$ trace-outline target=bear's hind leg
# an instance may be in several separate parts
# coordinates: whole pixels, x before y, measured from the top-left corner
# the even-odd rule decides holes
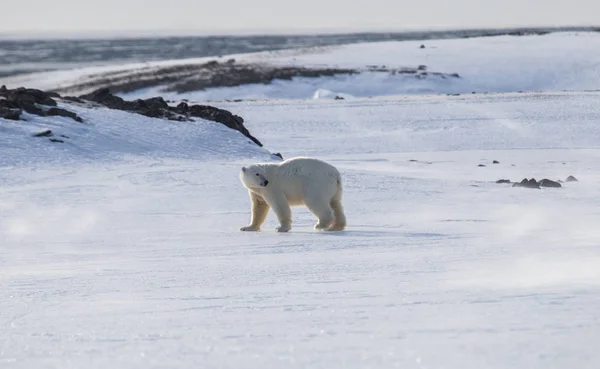
[[[346,218],[344,213],[343,206],[339,198],[335,198],[331,200],[331,205],[333,209],[334,215],[334,220],[327,230],[331,231],[341,231],[345,229],[346,225]]]
[[[270,207],[266,201],[260,196],[250,191],[250,197],[252,202],[251,219],[251,224],[247,226],[240,228],[241,231],[259,231],[267,216]]]
[[[318,218],[318,222],[315,224],[314,229],[319,230],[328,228],[334,219],[334,215],[333,211],[329,205],[327,201],[320,199],[306,199],[305,203],[308,209]]]

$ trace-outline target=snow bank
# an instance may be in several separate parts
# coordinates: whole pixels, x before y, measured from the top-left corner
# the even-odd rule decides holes
[[[242,134],[219,123],[199,119],[193,122],[181,122],[150,118],[137,114],[105,108],[87,108],[73,104],[59,103],[59,105],[76,113],[84,119],[84,123],[79,123],[69,118],[59,117],[44,117],[23,113],[26,121],[15,121],[0,119],[0,166],[16,166],[40,162],[58,162],[64,165],[76,161],[112,161],[129,157],[166,158],[183,158],[199,160],[206,160],[256,157],[261,158],[269,158],[269,152],[253,143]],[[50,142],[50,137],[32,137],[32,135],[49,129],[54,133],[51,138],[60,140],[65,142]]]

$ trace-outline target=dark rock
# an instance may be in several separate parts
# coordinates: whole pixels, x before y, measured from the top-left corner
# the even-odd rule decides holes
[[[495,160],[493,160],[493,164],[499,164],[499,161]]]
[[[571,175],[569,175],[566,179],[565,181],[568,182],[578,182],[578,179]]]
[[[485,167],[487,166],[483,164],[479,164],[478,167]]]
[[[168,109],[169,105],[166,103],[162,97],[154,97],[144,100],[137,100],[145,104],[148,108],[157,109]]]
[[[337,100],[344,100],[344,97],[336,95],[334,99]]]
[[[526,178],[521,181],[522,182],[513,183],[513,186],[511,187],[522,187],[526,188],[539,189],[541,188],[538,182],[533,178],[532,178],[529,180]]]
[[[426,48],[424,44],[421,44],[420,49],[425,49]]]
[[[271,154],[278,157],[282,159],[283,161],[283,157],[281,153],[273,153],[275,154]]]
[[[73,96],[65,96],[61,98],[64,100],[79,103],[83,103],[85,102],[77,97]]]
[[[425,71],[427,68],[427,66],[425,65],[419,65],[417,69],[417,70],[421,71]]]
[[[14,89],[7,89],[4,85],[0,90],[0,109],[4,112],[3,116],[8,115],[12,119],[16,119],[18,112],[19,120],[22,111],[32,114],[40,116],[57,115],[69,117],[81,122],[83,120],[73,113],[61,108],[56,108],[57,104],[53,98],[60,98],[60,94],[52,92],[45,92],[40,90],[21,87]],[[17,111],[11,111],[9,115],[5,108]],[[51,107],[47,110],[41,106],[49,106]]]
[[[57,104],[55,100],[51,97],[49,93],[36,89],[32,89],[21,87],[13,90],[6,90],[8,93],[7,99],[11,99],[15,101],[25,101],[39,104],[43,105],[56,106]]]
[[[101,88],[88,94],[82,95],[78,97],[81,99],[91,101],[98,103],[110,108],[115,109],[122,110],[126,110],[127,103],[122,98],[112,95],[109,88]]]
[[[239,116],[233,114],[226,110],[210,106],[202,105],[193,105],[189,107],[189,115],[196,117],[221,123],[232,129],[239,131],[258,145],[262,147],[262,144],[256,138],[252,136],[243,124],[244,120]]]
[[[180,120],[178,116],[173,112],[168,104],[161,97],[157,97],[146,99],[147,100],[140,99],[133,101],[127,101],[119,97],[112,94],[108,88],[102,88],[87,94],[78,97],[81,99],[91,101],[92,101],[112,109],[133,112],[149,117],[156,118],[164,118],[172,120]]]
[[[72,112],[65,109],[53,107],[46,111],[47,116],[57,116],[68,117],[73,119],[78,122],[83,122],[83,119],[77,115],[78,114]]]
[[[33,137],[48,137],[53,136],[53,133],[50,129],[46,130],[33,134]]]
[[[539,187],[539,183],[533,178],[532,178],[528,181],[528,185],[533,188],[536,188],[536,185],[538,189]]]
[[[547,179],[543,179],[539,181],[540,188],[541,187],[548,187],[557,188],[562,187],[560,183]]]
[[[46,110],[43,109],[34,103],[33,103],[22,101],[20,104],[20,108],[26,112],[30,114],[41,116],[47,116]]]
[[[511,181],[507,179],[499,179],[501,180],[497,180],[496,183],[499,184],[511,183]]]
[[[52,138],[48,139],[52,142],[59,143],[64,143],[64,141],[59,139]]]
[[[1,106],[1,103],[0,106],[0,118],[2,118],[10,120],[20,120],[22,110],[18,109],[10,108]],[[2,101],[6,101],[4,100],[0,100],[0,104]]]
[[[70,137],[65,135],[61,135],[59,136],[65,138],[69,139]]]

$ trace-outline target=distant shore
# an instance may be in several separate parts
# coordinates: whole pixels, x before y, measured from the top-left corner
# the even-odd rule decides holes
[[[307,47],[328,46],[366,42],[422,40],[483,37],[507,35],[519,36],[526,35],[540,35],[556,32],[600,32],[600,26],[595,27],[529,27],[494,29],[434,30],[428,31],[376,32],[276,35],[170,36],[143,36],[135,37],[127,35],[120,37],[91,37],[84,34],[54,39],[47,39],[14,35],[0,35],[0,84],[2,78],[16,75],[53,70],[66,70],[88,66],[121,63],[208,57],[264,51],[271,51]]]

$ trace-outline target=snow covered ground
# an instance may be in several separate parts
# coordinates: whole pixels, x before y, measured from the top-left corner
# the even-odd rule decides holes
[[[600,92],[584,92],[597,68],[588,67],[568,92],[390,96],[341,100],[288,99],[214,103],[244,117],[248,130],[265,144],[265,150],[248,143],[244,136],[217,124],[169,122],[107,110],[70,107],[87,121],[83,124],[57,118],[29,117],[29,122],[0,121],[0,367],[13,368],[241,368],[597,368],[600,362],[597,344],[600,340],[600,166]],[[320,157],[338,166],[343,173],[348,230],[337,233],[313,232],[314,217],[305,208],[293,208],[294,226],[288,234],[275,233],[276,217],[270,213],[262,233],[239,232],[249,220],[249,199],[237,176],[241,165],[273,159],[267,150],[289,157],[304,155]],[[526,189],[493,183],[498,179],[546,178],[564,180],[570,174],[581,181],[564,183],[562,188]],[[46,128],[69,137],[62,144],[29,135]],[[543,61],[540,70],[559,63],[553,59]],[[532,78],[530,69],[521,79]]]

